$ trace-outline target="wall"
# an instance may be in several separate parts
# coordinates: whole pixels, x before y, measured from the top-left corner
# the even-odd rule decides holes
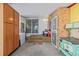
[[[68,22],[69,24],[70,14],[70,10],[67,8],[63,7],[58,9],[53,13],[51,14],[50,19],[51,19],[56,16],[58,17],[58,36],[61,37],[68,37],[68,32],[65,28],[65,26]]]
[[[25,32],[23,34],[21,31],[21,22],[24,23],[24,31],[27,31],[26,30],[26,20],[25,22],[26,19],[20,15],[19,24],[19,32],[21,44],[22,46],[25,42]]]
[[[70,8],[70,19],[71,23],[75,22],[79,22],[79,4],[76,4],[71,7]]]
[[[20,15],[19,26],[20,24],[19,29],[20,34],[21,32],[21,22],[24,23],[24,31],[26,31],[26,18],[25,18]]]
[[[49,19],[39,19],[39,30],[38,28],[39,34],[42,34],[45,29],[47,28],[47,22],[48,24],[47,20]]]
[[[57,36],[62,37],[69,37],[69,33],[65,26],[66,26],[66,23],[67,25],[70,21],[70,10],[67,8],[61,8],[60,10],[59,8],[58,16],[59,14],[58,18],[59,16],[59,25],[58,29],[59,35]]]
[[[0,3],[0,56],[3,55],[3,4]]]
[[[47,28],[47,22],[48,24],[47,20],[49,19],[45,18],[38,18],[38,33],[27,33],[27,36],[34,35],[41,35],[46,28]],[[26,20],[27,20],[27,19],[26,18]]]
[[[39,24],[39,19],[36,17],[28,17],[30,18],[26,18],[26,20],[32,20],[33,22],[33,19],[37,19]],[[38,35],[39,33],[27,33],[27,37],[33,35]],[[31,28],[31,32],[32,32],[32,26]],[[32,22],[31,21],[31,23],[32,23]]]
[[[79,4],[76,4],[70,7],[70,23],[74,23],[77,22],[78,24],[79,20]],[[79,35],[78,37],[79,33],[79,29],[71,29],[70,32],[70,36],[76,38],[78,38],[79,40]]]
[[[79,39],[79,35],[78,37],[79,33],[79,29],[71,29],[70,34],[71,34],[70,37],[73,37]]]
[[[58,17],[58,27],[57,31],[58,31],[57,35],[56,46],[59,47],[59,39],[62,37],[69,37],[69,32],[65,29],[65,25],[68,23],[69,23],[70,16],[70,12],[69,8],[61,7],[63,8],[60,8],[56,10],[51,14],[50,13],[50,18],[49,16],[50,22],[52,18],[56,16]]]

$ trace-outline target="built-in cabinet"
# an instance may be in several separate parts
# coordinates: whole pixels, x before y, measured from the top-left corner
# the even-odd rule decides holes
[[[73,22],[77,23],[75,22],[79,23],[79,3],[74,3],[71,7],[67,7],[70,9],[70,23],[75,23]]]
[[[0,20],[4,20],[2,21],[3,23],[2,22],[3,27],[2,25],[3,31],[3,39],[0,39],[3,41],[2,45],[3,43],[3,47],[1,47],[0,48],[4,49],[3,50],[3,51],[2,55],[6,55],[4,56],[11,54],[15,49],[19,47],[19,13],[15,11],[12,7],[7,4],[0,4],[2,8],[3,12],[2,15],[3,13],[3,19],[0,19]]]
[[[4,23],[4,36],[3,47],[4,51],[3,49],[4,54],[3,52],[4,55],[9,55],[13,50],[13,39],[14,41],[13,36],[13,24],[10,24]]]
[[[19,45],[19,12],[18,14],[15,10],[14,12],[14,20],[15,18],[14,23],[14,29],[13,33],[14,31],[13,35],[14,33],[14,39],[16,40],[13,40],[13,44],[14,42],[13,46],[15,50]]]

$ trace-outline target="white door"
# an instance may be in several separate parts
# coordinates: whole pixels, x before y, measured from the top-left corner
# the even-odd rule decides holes
[[[51,23],[51,44],[52,42],[55,46],[56,45],[57,33],[58,21],[58,20],[57,16],[56,16],[52,18]]]

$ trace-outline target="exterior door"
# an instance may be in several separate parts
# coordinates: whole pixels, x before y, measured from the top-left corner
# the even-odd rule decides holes
[[[56,16],[52,18],[51,23],[51,44],[52,42],[55,46],[56,45],[57,33],[58,20],[57,16]]]

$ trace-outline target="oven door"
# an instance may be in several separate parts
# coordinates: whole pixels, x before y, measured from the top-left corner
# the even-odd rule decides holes
[[[73,53],[73,48],[72,44],[64,44],[64,48],[68,53],[72,55]]]

